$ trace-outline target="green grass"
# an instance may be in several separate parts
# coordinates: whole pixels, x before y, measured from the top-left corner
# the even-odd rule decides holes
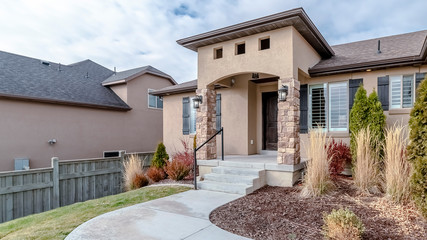
[[[81,224],[101,214],[125,207],[171,195],[189,190],[189,187],[179,186],[160,186],[156,187],[143,188],[115,195],[105,197],[98,199],[77,203],[45,212],[24,217],[0,224],[0,239],[63,239],[74,229]]]

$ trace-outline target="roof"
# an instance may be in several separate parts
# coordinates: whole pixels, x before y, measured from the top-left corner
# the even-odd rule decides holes
[[[182,93],[189,92],[195,92],[197,88],[197,80],[198,79],[194,80],[171,86],[170,86],[151,92],[152,95],[160,96],[164,96],[166,95]]]
[[[329,45],[311,20],[302,8],[297,8],[291,10],[241,23],[223,28],[204,33],[178,40],[177,43],[191,50],[196,51],[200,47],[243,37],[255,34],[289,26],[293,26],[311,45],[323,58],[330,58],[334,53],[333,49]]]
[[[166,78],[170,80],[173,85],[177,84],[173,78],[169,75],[149,65],[147,66],[141,67],[124,71],[115,73],[105,80],[102,83],[103,86],[118,84],[126,82],[144,74],[147,73],[158,76]]]
[[[109,88],[103,87],[101,83],[106,79],[111,76],[114,72],[90,60],[83,61],[69,65],[63,65],[0,51],[0,98],[18,99],[71,105],[86,106],[98,108],[103,108],[126,111],[132,109]]]
[[[309,70],[310,76],[316,76],[347,72],[361,70],[407,65],[422,64],[427,61],[427,30],[415,32],[366,40],[333,46],[332,45],[335,55],[328,59],[323,59],[317,64]],[[380,47],[381,53],[378,53],[378,41],[380,41]]]

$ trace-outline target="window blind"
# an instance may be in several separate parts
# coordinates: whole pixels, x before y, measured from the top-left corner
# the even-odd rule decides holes
[[[390,76],[391,95],[391,108],[400,108],[401,106],[401,76]]]
[[[402,104],[403,108],[408,108],[413,106],[413,98],[412,100],[413,93],[412,95],[413,89],[414,75],[404,75],[402,81]]]
[[[347,116],[348,96],[347,87],[347,83],[334,83],[329,85],[329,126],[330,130],[343,131],[347,130],[348,119]]]
[[[326,104],[325,93],[325,89],[323,85],[317,85],[313,86],[310,86],[310,93],[311,115],[311,121],[310,123],[312,128],[320,127],[322,128],[326,128]]]

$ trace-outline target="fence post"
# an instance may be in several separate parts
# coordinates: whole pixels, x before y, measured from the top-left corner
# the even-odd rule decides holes
[[[124,171],[124,167],[125,155],[125,151],[121,151],[119,152],[120,160],[120,168],[121,172],[120,175],[120,179],[123,179]],[[123,181],[120,181],[120,190],[123,191],[124,189]]]
[[[60,206],[59,197],[59,161],[58,157],[53,157],[51,160],[51,162],[53,170],[53,179],[52,177],[53,183],[53,209],[57,208]]]

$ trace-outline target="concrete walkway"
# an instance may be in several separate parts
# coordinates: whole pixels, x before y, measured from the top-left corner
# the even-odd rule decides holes
[[[214,239],[222,239],[233,240],[248,239],[228,232],[221,229],[212,224],[209,220],[209,214],[216,208],[243,196],[232,194],[201,190],[190,190],[185,192],[128,207],[104,214],[94,218],[84,223],[71,232],[66,238],[67,240],[82,239],[115,239],[174,240],[181,239],[190,240],[201,239],[205,240]]]

